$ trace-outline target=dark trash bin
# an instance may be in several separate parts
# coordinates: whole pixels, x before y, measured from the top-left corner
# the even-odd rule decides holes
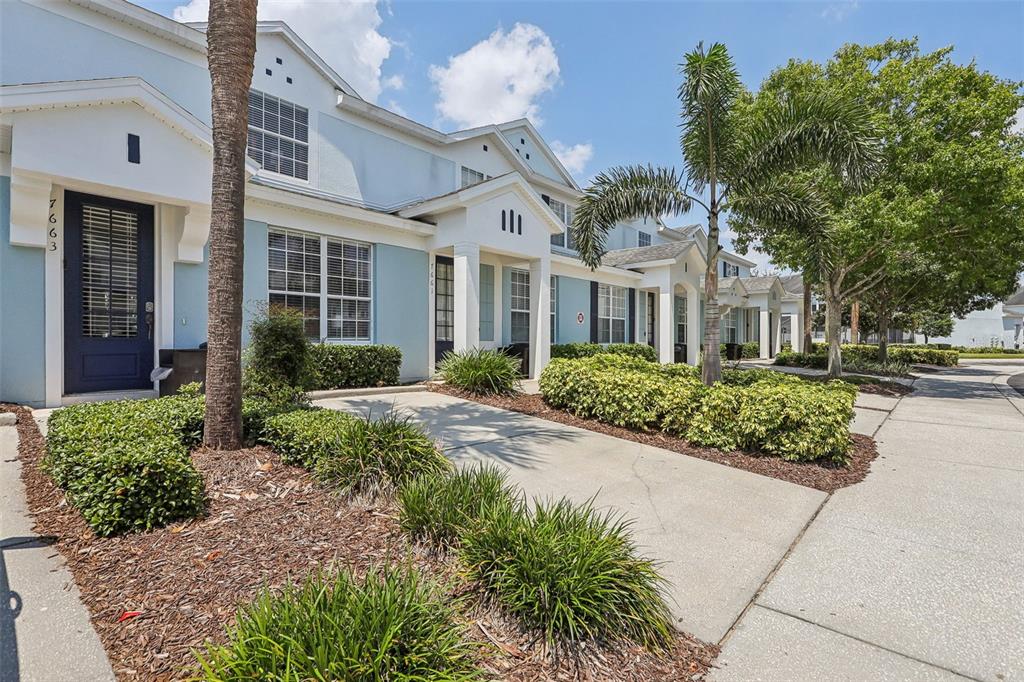
[[[681,363],[685,364],[687,360],[687,345],[685,344],[676,343],[674,346],[674,363]]]
[[[521,376],[525,377],[529,376],[529,343],[514,343],[502,348],[503,352],[514,357],[520,358],[521,362],[520,371]]]
[[[726,359],[732,361],[737,361],[742,359],[742,345],[737,343],[725,343],[726,355]]]
[[[181,386],[195,382],[205,383],[205,375],[207,351],[205,347],[193,349],[159,349],[160,370],[171,370],[160,381],[160,388],[159,392],[161,397],[175,394]]]

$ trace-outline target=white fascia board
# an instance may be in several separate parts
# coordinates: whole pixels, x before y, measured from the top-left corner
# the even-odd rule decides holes
[[[381,124],[422,139],[433,144],[442,145],[449,142],[447,135],[364,100],[355,95],[344,93],[338,93],[336,106],[340,109],[354,113],[373,120]]]
[[[643,273],[633,271],[611,266],[599,266],[595,271],[578,259],[560,254],[552,253],[550,257],[552,263],[556,263],[567,268],[580,272],[582,277],[586,277],[593,278],[595,274],[601,274],[618,277],[622,277],[634,280],[639,280],[643,278]]]
[[[115,104],[134,104],[142,108],[190,141],[212,152],[212,132],[208,126],[143,79],[136,77],[120,77],[103,79],[71,81],[58,81],[33,84],[0,86],[0,114]],[[259,165],[247,157],[246,162],[246,173],[251,176],[259,169]]]
[[[732,261],[738,261],[739,263],[748,267],[754,267],[757,265],[756,262],[747,259],[733,252],[722,249],[721,248],[720,253],[725,255],[729,257]]]
[[[524,126],[533,138],[535,143],[551,164],[558,170],[565,182],[573,188],[578,190],[579,188],[574,179],[550,148],[545,140],[533,125],[528,118],[521,118],[498,125],[499,130],[503,132],[517,127]]]
[[[207,52],[206,36],[191,25],[178,22],[124,0],[69,0],[71,3],[109,17],[195,51],[205,56]]]
[[[402,231],[420,236],[433,236],[436,232],[436,226],[358,207],[324,198],[313,197],[286,189],[251,183],[246,183],[246,200],[262,201],[299,210],[314,212],[363,224]]]
[[[532,205],[538,215],[543,218],[548,225],[550,234],[562,234],[565,226],[549,207],[517,172],[510,172],[505,174],[431,200],[410,206],[397,212],[399,216],[410,218],[443,213],[477,204],[503,192],[511,190],[520,195],[528,204]]]

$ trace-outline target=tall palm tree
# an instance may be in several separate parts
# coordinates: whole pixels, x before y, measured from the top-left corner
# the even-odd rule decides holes
[[[212,89],[213,163],[208,282],[208,343],[204,442],[209,448],[236,449],[242,445],[241,396],[241,353],[245,172],[248,94],[253,73],[256,44],[256,0],[211,0],[207,32],[208,60]]]
[[[718,42],[705,51],[703,43],[686,55],[680,69],[683,78],[677,94],[682,106],[680,143],[685,173],[652,165],[616,167],[598,175],[584,195],[574,217],[573,228],[582,261],[594,268],[601,264],[606,235],[618,222],[639,217],[686,213],[696,203],[707,212],[708,249],[704,287],[705,303],[705,324],[702,379],[708,385],[721,379],[720,342],[720,312],[717,297],[720,218],[728,209],[740,210],[746,215],[798,222],[819,222],[825,203],[819,200],[813,186],[782,173],[810,163],[826,163],[853,183],[869,172],[876,158],[877,143],[871,133],[868,113],[854,102],[817,95],[795,96],[772,111],[756,116],[747,115],[751,105],[726,47]]]

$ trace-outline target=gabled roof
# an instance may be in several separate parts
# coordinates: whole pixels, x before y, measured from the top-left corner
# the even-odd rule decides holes
[[[777,283],[781,286],[778,275],[770,275],[768,276],[748,277],[740,278],[746,290],[751,294],[768,293]]]
[[[71,4],[80,6],[157,36],[205,55],[207,50],[207,44],[205,36],[190,25],[178,22],[125,0],[69,0]]]
[[[742,297],[754,292],[748,291],[744,283],[744,278],[734,277],[725,277],[718,280],[718,295],[733,294]],[[703,275],[700,280],[703,282]]]
[[[1011,306],[1024,306],[1024,287],[1021,287],[1012,295],[1004,302],[1004,305]]]
[[[336,88],[347,94],[361,99],[357,92],[301,38],[283,21],[258,21],[257,26],[257,34],[279,35],[288,43],[316,70]],[[208,22],[188,22],[184,25],[205,33]]]
[[[676,261],[693,247],[693,241],[687,242],[673,242],[648,246],[614,250],[606,252],[601,259],[602,265],[624,268],[637,267],[643,264],[651,264],[662,261]]]
[[[460,141],[490,134],[496,134],[501,138],[501,142],[517,157],[514,149],[502,133],[517,128],[524,127],[533,139],[538,149],[560,174],[562,178],[571,188],[579,189],[574,179],[550,148],[544,139],[527,118],[521,118],[502,123],[480,126],[447,134],[453,140]]]
[[[0,86],[0,113],[7,113],[116,104],[135,104],[190,141],[212,151],[212,132],[208,126],[159,90],[141,78],[135,77],[123,77],[73,81],[60,81],[30,84]],[[246,170],[251,175],[259,168],[258,164],[246,157]]]
[[[416,202],[397,211],[397,215],[404,218],[417,218],[445,213],[456,209],[465,208],[489,199],[504,192],[513,191],[528,204],[532,206],[537,215],[543,218],[549,226],[549,231],[553,234],[561,234],[564,230],[564,224],[518,172],[511,172],[444,194],[425,200]]]
[[[787,295],[798,296],[802,297],[804,289],[802,274],[796,273],[797,274],[783,275],[779,277],[781,283]]]

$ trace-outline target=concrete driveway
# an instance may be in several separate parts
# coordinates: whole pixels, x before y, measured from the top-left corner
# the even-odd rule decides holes
[[[423,392],[318,401],[322,406],[362,413],[379,413],[393,407],[417,416],[442,443],[447,455],[459,464],[480,461],[496,462],[508,470],[511,478],[533,497],[569,497],[580,502],[596,496],[596,505],[620,510],[636,521],[634,532],[643,552],[662,563],[662,571],[671,583],[672,610],[680,628],[707,641],[717,642],[726,634],[826,498],[823,492],[651,447],[435,393]]]
[[[1010,375],[1024,371],[1024,364],[965,363],[958,369],[918,378],[914,393],[898,401],[876,434],[880,455],[864,483],[835,492],[725,643],[712,679],[718,682],[765,680],[1024,680],[1024,399],[1007,386]]]

